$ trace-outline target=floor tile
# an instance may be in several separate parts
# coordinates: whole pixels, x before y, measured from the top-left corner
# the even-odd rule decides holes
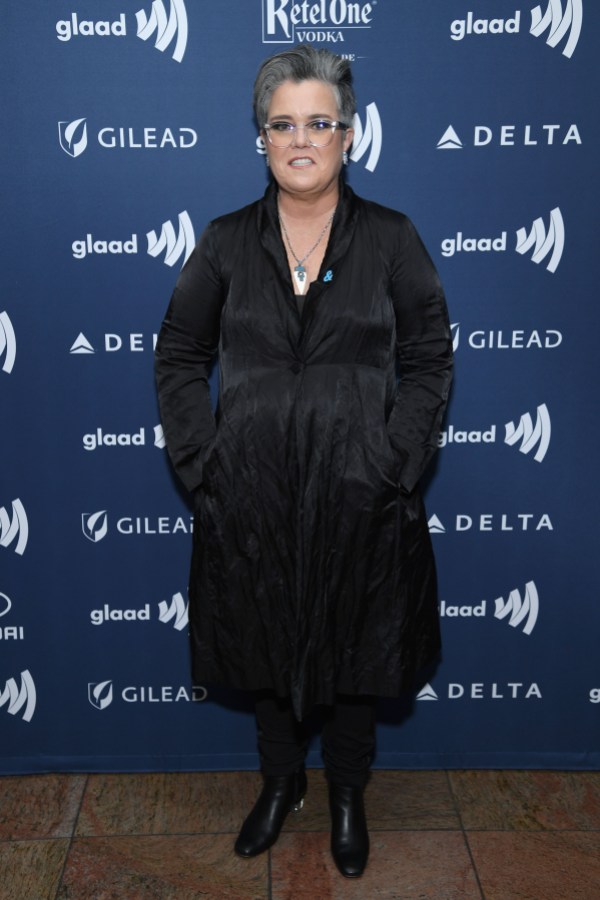
[[[488,830],[551,830],[600,828],[600,772],[503,771],[454,771],[449,775],[464,828]]]
[[[460,822],[445,772],[409,772],[377,770],[373,773],[365,791],[365,803],[370,830],[419,829],[460,829]],[[308,770],[308,787],[303,809],[298,813],[290,813],[284,826],[285,832],[329,830],[330,824],[327,784],[323,770]]]
[[[445,772],[423,771],[375,771],[365,791],[365,802],[370,830],[421,829],[460,829],[460,822]]]
[[[468,839],[486,900],[594,900],[600,896],[600,832],[521,833],[509,832],[473,832],[468,834]]]
[[[296,833],[282,835],[271,852],[272,899],[277,900],[376,900],[383,897],[392,900],[480,900],[481,896],[462,833],[446,831],[387,832],[381,831],[371,835],[371,850],[369,863],[362,878],[346,879],[336,869],[329,851],[329,835],[325,833]]]
[[[239,859],[232,851],[231,835],[173,836],[108,837],[75,839],[71,848],[57,900],[184,900],[199,898],[221,900],[268,900],[268,854],[249,860]]]
[[[54,837],[67,837],[71,835],[87,777],[83,775],[50,774],[46,775],[16,776],[0,777],[0,840],[23,840]]]
[[[53,840],[19,841],[0,843],[0,900],[54,900],[69,843],[67,839]]]
[[[206,773],[174,773],[122,775],[90,775],[76,830],[77,836],[89,836],[143,834],[197,834],[213,832],[237,832],[260,790],[261,781],[259,774],[246,772]]]

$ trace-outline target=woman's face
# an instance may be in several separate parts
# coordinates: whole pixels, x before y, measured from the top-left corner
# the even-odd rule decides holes
[[[344,130],[336,129],[330,144],[325,147],[314,147],[308,142],[304,129],[298,129],[294,133],[291,145],[284,149],[272,146],[267,137],[263,134],[271,170],[281,190],[297,195],[316,196],[326,191],[336,184],[342,165],[342,152],[351,146],[353,135],[352,129]],[[287,121],[301,126],[314,119],[323,118],[338,122],[339,117],[334,94],[330,85],[316,80],[308,80],[298,83],[286,81],[273,92],[268,115],[268,123],[276,121]]]

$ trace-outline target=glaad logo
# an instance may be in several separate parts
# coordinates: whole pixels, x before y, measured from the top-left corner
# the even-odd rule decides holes
[[[549,29],[549,33],[546,41],[547,45],[553,48],[557,46],[564,36],[569,32],[569,36],[562,51],[563,55],[570,58],[575,50],[581,33],[583,13],[582,0],[566,0],[566,5],[563,13],[561,0],[548,0],[548,4],[544,14],[539,5],[531,10],[531,22],[530,33],[537,38]]]
[[[547,232],[541,217],[535,219],[528,235],[525,228],[517,229],[515,251],[523,255],[533,248],[532,261],[539,265],[549,255],[546,270],[554,274],[561,260],[565,242],[565,227],[560,208],[556,207],[550,212],[550,222]],[[457,253],[492,252],[505,252],[507,248],[507,231],[502,231],[498,237],[467,237],[460,230],[455,237],[441,240],[441,255],[447,258],[454,257]]]
[[[520,442],[519,451],[524,454],[529,454],[535,449],[534,459],[538,462],[542,462],[548,450],[551,434],[551,424],[549,412],[546,404],[541,404],[537,409],[537,416],[535,426],[530,414],[526,413],[522,415],[518,424],[510,422],[505,425],[505,443],[512,446]],[[496,442],[497,425],[493,424],[486,430],[460,430],[451,425],[439,434],[438,445],[441,449],[449,444],[490,444]]]
[[[156,32],[154,47],[163,53],[175,39],[175,45],[171,56],[176,62],[181,62],[185,53],[188,36],[188,26],[186,9],[184,0],[171,0],[168,15],[163,0],[153,0],[149,17],[142,9],[136,13],[137,29],[137,36],[146,42]],[[127,33],[126,13],[121,13],[115,21],[79,19],[78,14],[74,12],[69,19],[56,22],[57,39],[66,43],[77,37],[124,37]]]
[[[501,597],[495,600],[494,617],[500,620],[510,616],[508,624],[515,628],[523,626],[521,630],[527,635],[531,634],[538,618],[539,608],[539,599],[535,583],[531,581],[526,584],[523,599],[517,589],[511,591],[506,601]],[[486,616],[488,608],[487,600],[483,600],[477,605],[462,604],[449,604],[441,600],[439,611],[441,617],[458,618],[481,618]]]
[[[562,332],[555,329],[535,329],[531,330],[513,329],[512,331],[498,330],[475,330],[470,332],[467,337],[467,344],[470,349],[479,350],[493,349],[498,350],[523,350],[536,349],[540,350],[555,349],[562,345],[563,337]],[[453,351],[457,351],[460,345],[460,323],[453,323],[451,327],[453,342]]]
[[[147,40],[156,32],[155,47],[163,53],[176,37],[172,57],[175,61],[181,62],[186,50],[188,34],[188,27],[187,14],[184,0],[170,0],[170,10],[168,18],[162,0],[154,0],[149,18],[142,9],[136,13],[137,27],[137,36],[143,40]]]
[[[94,432],[83,435],[83,448],[87,451],[93,451],[101,447],[137,447],[146,445],[146,429],[142,426],[136,433],[114,433],[106,432],[101,428],[97,428]],[[161,426],[155,426],[154,431],[154,446],[162,449],[165,445],[164,438],[162,438],[162,445],[158,438],[157,429],[160,429],[162,436],[162,430]]]
[[[565,232],[564,223],[560,209],[556,207],[550,212],[550,222],[547,233],[542,218],[537,218],[533,223],[528,236],[524,227],[517,230],[517,242],[516,251],[520,254],[526,254],[533,246],[534,250],[531,258],[534,263],[539,264],[551,253],[546,269],[552,273],[556,271],[562,256],[565,240]]]
[[[5,373],[10,374],[14,366],[16,355],[16,339],[13,327],[10,318],[5,310],[0,315],[0,360],[4,355],[4,360],[1,368]]]
[[[164,685],[160,686],[146,685],[131,685],[123,688],[119,695],[121,700],[128,703],[167,703],[184,701],[189,702],[202,702],[207,699],[208,691],[202,686],[193,686],[191,689],[185,686],[178,686]],[[88,701],[96,708],[102,710],[108,707],[113,701],[114,696],[112,679],[97,683],[88,683]]]
[[[262,43],[293,43],[297,39],[299,43],[341,42],[345,40],[344,33],[346,29],[371,29],[373,9],[378,0],[370,2],[349,2],[349,0],[318,0],[314,2],[303,0],[299,3],[294,3],[289,0],[262,0]]]
[[[159,237],[154,230],[147,233],[148,247],[148,253],[155,258],[165,251],[164,263],[169,266],[174,265],[183,254],[182,268],[195,247],[195,238],[193,226],[187,211],[184,211],[178,215],[179,230],[177,234],[171,221],[164,222]]]
[[[501,147],[523,146],[528,147],[541,145],[548,146],[564,146],[572,142],[581,145],[582,140],[578,126],[574,123],[565,128],[559,124],[543,124],[537,128],[531,124],[527,124],[516,133],[517,125],[498,125],[495,130],[491,127],[486,125],[475,125],[473,133],[473,147],[482,147],[491,146],[495,143]],[[463,149],[465,145],[451,124],[444,132],[437,144],[437,148],[442,150]]]
[[[115,622],[130,622],[151,621],[151,611],[150,604],[146,603],[142,608],[131,608],[125,609],[112,607],[108,604],[104,604],[102,608],[91,610],[90,615],[90,621],[92,625],[97,626]],[[158,620],[163,623],[168,623],[174,620],[172,624],[175,629],[181,631],[188,625],[188,607],[181,593],[175,593],[170,604],[162,600],[158,605]]]
[[[106,509],[89,514],[82,514],[82,530],[85,537],[93,543],[97,543],[105,537],[108,531],[108,522]]]
[[[25,722],[30,722],[34,714],[36,705],[36,688],[31,674],[29,670],[25,670],[20,673],[21,683],[19,688],[14,678],[9,678],[6,682],[4,690],[0,694],[0,708],[8,703],[7,712],[12,715],[15,715],[23,709],[21,717]]]
[[[131,333],[124,338],[118,334],[112,333],[105,333],[103,348],[106,352],[116,352],[122,349],[129,349],[130,352],[142,352],[150,348],[144,344],[144,335],[141,333]],[[69,353],[73,355],[92,355],[96,353],[95,349],[84,334],[81,331],[78,336],[70,348]],[[151,340],[152,352],[156,347],[158,334],[154,333]],[[155,442],[159,440],[159,436],[155,428]],[[145,344],[150,343],[148,339]],[[155,446],[159,446],[158,442]]]
[[[87,125],[86,118],[80,118],[70,122],[66,121],[58,121],[59,142],[62,149],[70,156],[74,158],[80,156],[85,150],[88,144]]]
[[[188,605],[184,599],[182,594],[179,592],[173,595],[170,605],[165,601],[160,601],[159,606],[159,620],[165,624],[173,620],[173,627],[177,630],[182,630],[188,626]]]
[[[355,114],[353,121],[354,137],[350,158],[356,163],[360,160],[370,147],[370,152],[365,167],[368,171],[373,172],[377,165],[381,151],[382,143],[382,125],[376,104],[372,102],[366,106],[366,122],[364,131],[358,114]]]
[[[496,599],[494,616],[499,619],[509,618],[508,624],[515,628],[523,625],[522,630],[527,635],[531,634],[538,618],[539,608],[539,598],[535,583],[531,581],[526,583],[523,599],[517,589],[511,591],[506,601],[501,597]]]
[[[182,267],[193,251],[195,244],[194,230],[189,214],[185,210],[178,215],[178,233],[170,220],[162,224],[160,236],[153,230],[147,233],[147,254],[156,259],[164,250],[164,263],[172,268],[183,255]],[[71,249],[73,257],[78,260],[82,260],[92,255],[136,255],[138,251],[138,236],[134,232],[128,240],[117,240],[95,239],[92,233],[88,233],[84,239],[79,239],[72,242]],[[89,348],[72,350],[79,353],[90,352]]]
[[[548,514],[542,514],[520,513],[511,515],[506,513],[496,515],[490,513],[477,516],[465,514],[457,514],[453,522],[453,528],[458,534],[473,530],[483,532],[489,532],[540,531],[544,530],[553,531],[554,527]],[[447,529],[438,516],[433,514],[428,521],[429,530],[431,534],[447,534]]]
[[[16,538],[15,552],[19,555],[23,555],[27,545],[28,539],[28,521],[26,513],[22,503],[19,498],[12,501],[12,520],[5,507],[0,507],[0,546],[7,548]]]
[[[532,683],[527,687],[523,682],[510,682],[504,683],[494,682],[490,683],[473,683],[465,685],[460,683],[449,683],[447,687],[447,699],[452,700],[464,698],[470,699],[515,700],[542,699],[542,693],[537,683]],[[439,695],[430,684],[426,684],[419,692],[416,697],[417,700],[439,700]]]
[[[198,143],[198,135],[195,129],[189,127],[169,128],[159,128],[152,126],[138,128],[119,126],[104,126],[97,132],[97,141],[100,147],[107,149],[190,149]],[[87,121],[85,117],[70,121],[59,121],[58,126],[60,147],[72,158],[80,156],[86,149],[88,144]]]
[[[566,0],[564,14],[561,0],[548,0],[545,14],[539,5],[531,10],[531,21],[530,34],[539,38],[545,31],[550,30],[546,42],[551,47],[556,47],[569,31],[569,36],[562,52],[567,58],[571,57],[578,43],[582,25],[582,0]],[[476,18],[472,11],[468,12],[465,19],[455,19],[450,26],[450,37],[455,41],[461,41],[468,35],[482,35],[515,34],[520,32],[521,11],[517,10],[513,18]]]
[[[538,462],[542,462],[548,450],[551,434],[551,423],[547,405],[543,404],[537,407],[537,418],[534,426],[530,413],[526,413],[522,415],[519,422],[516,426],[511,422],[505,425],[505,443],[512,446],[520,442],[519,451],[525,455],[537,448],[533,458]]]

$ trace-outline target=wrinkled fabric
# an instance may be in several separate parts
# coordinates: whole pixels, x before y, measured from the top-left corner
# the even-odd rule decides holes
[[[249,690],[272,689],[281,697],[290,696],[298,719],[318,703],[333,704],[336,694],[395,696],[410,684],[416,671],[435,657],[440,645],[434,560],[418,480],[435,450],[451,379],[452,347],[445,301],[437,273],[411,222],[400,213],[361,199],[343,185],[322,267],[299,313],[277,219],[276,187],[273,183],[261,200],[210,223],[182,271],[161,329],[156,350],[157,384],[166,443],[174,467],[194,498],[196,509],[190,583],[190,620],[193,673],[196,683],[218,683]],[[211,407],[208,384],[209,365],[218,352],[220,391],[216,416]]]

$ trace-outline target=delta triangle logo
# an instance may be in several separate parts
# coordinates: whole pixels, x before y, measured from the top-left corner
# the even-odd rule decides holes
[[[443,524],[437,515],[433,514],[429,519],[428,524],[429,530],[431,534],[445,534],[446,530]]]
[[[438,695],[434,690],[428,682],[417,694],[416,699],[418,701],[422,700],[427,701],[435,701],[439,699]]]
[[[69,352],[72,354],[94,354],[95,352],[93,347],[81,331],[72,345]]]
[[[455,129],[450,125],[446,130],[438,142],[437,149],[463,149],[463,145]]]

